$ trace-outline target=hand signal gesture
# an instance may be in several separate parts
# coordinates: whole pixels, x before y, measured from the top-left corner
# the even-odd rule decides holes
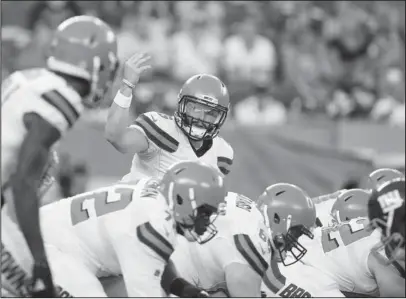
[[[134,85],[136,85],[140,79],[140,75],[146,70],[150,69],[151,65],[145,63],[152,57],[145,53],[137,53],[132,56],[125,62],[124,69],[123,79]]]

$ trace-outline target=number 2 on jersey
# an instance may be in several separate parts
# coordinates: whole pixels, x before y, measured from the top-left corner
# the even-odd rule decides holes
[[[121,187],[123,188],[114,189],[114,192],[110,193],[107,191],[103,191],[81,195],[76,196],[71,203],[71,215],[72,225],[76,225],[89,219],[94,217],[98,217],[114,212],[121,210],[125,208],[131,203],[132,199],[133,189]]]
[[[365,228],[367,225],[367,219],[354,219],[350,221],[340,224],[334,227],[322,229],[322,243],[323,251],[326,253],[336,249],[341,246],[346,246],[366,237],[372,234],[372,231],[366,230]]]

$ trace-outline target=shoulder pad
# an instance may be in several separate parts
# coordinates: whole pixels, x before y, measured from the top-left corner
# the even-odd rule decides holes
[[[145,133],[148,139],[161,149],[171,153],[173,153],[178,149],[179,143],[175,138],[170,135],[170,134],[175,131],[171,129],[175,124],[172,117],[161,113],[153,112],[149,112],[140,115],[135,121],[133,125],[139,126]]]
[[[227,142],[221,137],[217,137],[217,165],[221,172],[226,175],[230,172],[233,161],[234,155],[234,151],[230,144]]]

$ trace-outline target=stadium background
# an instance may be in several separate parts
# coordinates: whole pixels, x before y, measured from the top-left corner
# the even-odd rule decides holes
[[[118,34],[120,60],[124,61],[134,51],[149,51],[153,57],[154,70],[142,79],[136,91],[134,105],[137,113],[154,110],[171,113],[176,105],[176,97],[182,83],[189,76],[202,72],[218,74],[230,88],[232,111],[221,133],[235,150],[234,167],[228,178],[230,189],[254,197],[267,185],[277,182],[290,182],[301,186],[313,196],[334,191],[346,185],[365,185],[363,177],[375,167],[393,167],[404,171],[405,157],[405,93],[404,89],[405,17],[405,1],[236,1],[220,2],[187,1],[1,1],[2,32],[2,79],[14,70],[42,66],[51,30],[67,17],[77,14],[90,14],[98,16],[110,24]],[[110,97],[104,104],[104,108],[85,115],[59,147],[60,165],[57,184],[50,195],[62,197],[118,181],[130,169],[131,157],[119,154],[103,137],[103,129]]]

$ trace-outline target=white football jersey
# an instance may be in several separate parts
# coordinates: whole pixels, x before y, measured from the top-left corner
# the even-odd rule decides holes
[[[119,184],[89,192],[48,205],[41,208],[41,225],[45,243],[54,246],[83,264],[97,277],[109,276],[122,274],[130,297],[158,297],[162,295],[160,287],[160,278],[166,263],[172,253],[176,234],[172,209],[163,196],[156,191],[156,181],[149,179],[142,179],[137,185]]]
[[[36,113],[51,124],[60,131],[62,136],[75,123],[81,113],[84,109],[80,95],[61,77],[52,72],[39,68],[19,71],[12,74],[2,82],[2,87],[1,95],[2,99],[1,116],[1,171],[2,187],[7,183],[11,175],[15,171],[17,164],[19,151],[26,134],[25,116],[30,113]]]
[[[314,239],[312,240],[304,236],[298,241],[308,250],[302,261],[302,262],[318,269],[333,278],[337,283],[341,291],[356,293],[372,296],[378,295],[378,287],[374,278],[368,266],[368,258],[372,249],[380,240],[380,236],[378,232],[365,229],[368,224],[368,220],[364,218],[358,218],[329,227],[317,228],[314,232]]]
[[[144,177],[153,177],[162,178],[167,169],[176,163],[184,160],[201,161],[213,166],[217,166],[224,174],[228,174],[233,161],[233,149],[222,137],[216,137],[211,141],[206,141],[200,151],[195,151],[191,145],[189,139],[176,124],[173,116],[169,116],[161,113],[153,112],[141,114],[130,127],[140,130],[145,136],[150,144],[146,151],[134,155],[130,173],[123,178],[123,181],[132,181]]]
[[[339,286],[333,278],[316,268],[305,264],[299,261],[291,265],[285,266],[281,263],[278,264],[280,271],[286,279],[285,286],[282,290],[278,292],[278,296],[285,297],[295,298],[299,297],[303,298],[310,297],[345,297],[340,291]]]
[[[271,256],[268,231],[264,223],[264,219],[262,215],[257,209],[254,202],[244,196],[235,193],[229,192],[226,198],[227,205],[225,215],[218,216],[214,223],[218,231],[217,235],[211,240],[204,244],[190,243],[181,237],[171,258],[180,276],[189,281],[213,294],[220,292],[228,294],[225,276],[225,268],[232,263],[236,263],[245,264],[249,266],[262,277],[268,266]],[[240,276],[244,276],[243,272]]]

